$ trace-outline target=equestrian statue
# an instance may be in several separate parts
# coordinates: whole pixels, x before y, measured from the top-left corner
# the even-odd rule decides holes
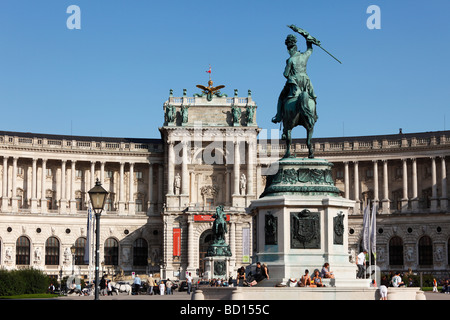
[[[306,143],[309,151],[308,158],[314,158],[314,149],[311,141],[315,123],[318,118],[316,110],[317,98],[312,84],[309,77],[306,72],[308,60],[313,51],[313,44],[321,48],[339,62],[342,63],[321,46],[320,41],[313,37],[306,31],[294,25],[287,26],[302,36],[306,39],[307,50],[304,52],[299,52],[297,48],[297,39],[295,35],[289,34],[285,41],[286,46],[290,56],[287,60],[285,69],[283,74],[286,79],[286,83],[279,96],[277,107],[277,114],[273,117],[272,122],[277,123],[281,122],[283,126],[282,140],[286,140],[286,152],[283,158],[288,158],[293,157],[290,152],[292,141],[291,132],[293,128],[300,125],[306,128],[307,134]]]

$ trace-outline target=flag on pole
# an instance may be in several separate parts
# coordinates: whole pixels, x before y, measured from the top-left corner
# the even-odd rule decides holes
[[[85,264],[89,264],[90,262],[90,244],[91,232],[92,212],[91,207],[88,208],[87,221],[87,240],[85,245],[84,258],[84,262]]]
[[[363,218],[363,228],[362,233],[363,231],[362,240],[363,250],[369,252],[370,236],[370,208],[368,204],[364,209]]]
[[[205,71],[210,74],[211,74],[211,64],[209,67],[209,70]]]
[[[376,260],[376,218],[377,210],[377,206],[374,202],[372,210],[372,214],[370,226],[371,230],[370,238],[371,246],[371,250],[374,257]]]

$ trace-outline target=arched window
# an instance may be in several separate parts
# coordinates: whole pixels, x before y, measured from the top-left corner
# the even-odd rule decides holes
[[[16,265],[29,265],[30,263],[30,242],[28,238],[24,236],[20,236],[22,237],[19,237],[16,243]]]
[[[104,249],[104,259],[105,265],[118,265],[118,255],[119,251],[118,242],[116,239],[112,238],[108,238],[105,242]]]
[[[424,236],[419,239],[418,249],[419,255],[419,265],[422,266],[431,266],[433,263],[433,251],[431,238],[428,236]]]
[[[147,261],[148,255],[148,245],[146,240],[142,238],[139,238],[134,241],[133,246],[133,265],[136,266],[145,266],[149,263]]]
[[[398,266],[403,265],[403,242],[401,238],[397,236],[394,237],[389,240],[389,265],[393,265]]]
[[[86,238],[82,237],[81,237],[77,239],[74,246],[75,246],[75,265],[87,265],[87,260],[86,262],[84,261],[86,242]]]
[[[50,237],[46,240],[45,247],[45,265],[59,265],[59,249],[60,245],[59,244],[59,240],[55,237]]]

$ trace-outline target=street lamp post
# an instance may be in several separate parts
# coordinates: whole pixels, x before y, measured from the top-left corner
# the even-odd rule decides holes
[[[100,181],[97,178],[96,185],[92,189],[88,191],[91,202],[92,207],[94,211],[96,219],[96,227],[95,231],[96,235],[95,252],[95,300],[99,300],[99,294],[98,290],[99,280],[99,251],[100,229],[100,216],[103,209],[106,197],[108,193],[101,185]]]

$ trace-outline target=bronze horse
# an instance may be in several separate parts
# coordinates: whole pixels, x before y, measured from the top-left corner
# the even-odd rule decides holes
[[[292,142],[292,138],[291,133],[293,128],[302,125],[306,130],[307,134],[306,143],[309,151],[308,158],[314,158],[314,149],[311,141],[314,129],[314,126],[317,120],[316,107],[316,103],[314,99],[310,97],[310,96],[306,90],[301,90],[300,93],[293,97],[288,97],[284,100],[283,121],[282,119],[283,129],[282,140],[286,140],[286,152],[283,158],[287,158],[292,157],[290,150]]]

